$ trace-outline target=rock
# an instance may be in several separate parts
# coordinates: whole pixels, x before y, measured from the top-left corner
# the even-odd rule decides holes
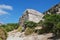
[[[52,37],[52,33],[44,34],[41,35],[35,34],[30,35],[26,36],[25,37],[24,32],[20,33],[21,32],[17,32],[13,33],[15,32],[10,32],[8,38],[7,36],[7,40],[48,40],[49,37]],[[13,34],[10,34],[11,33]],[[15,36],[12,36],[13,35]]]
[[[23,27],[26,25],[24,25],[25,21],[29,20],[27,21],[32,21],[37,23],[41,20],[43,20],[42,17],[45,16],[41,13],[35,10],[31,9],[26,9],[28,10],[25,10],[23,15],[20,17],[19,21],[19,25]]]

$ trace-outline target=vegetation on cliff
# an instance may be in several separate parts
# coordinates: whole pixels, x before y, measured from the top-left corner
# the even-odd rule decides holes
[[[42,22],[43,28],[43,30],[46,32],[44,33],[48,33],[51,32],[55,34],[55,36],[56,36],[60,35],[60,15],[58,14],[47,14],[43,17],[44,21]]]

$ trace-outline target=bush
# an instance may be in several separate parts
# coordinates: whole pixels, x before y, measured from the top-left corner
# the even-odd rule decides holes
[[[29,35],[33,33],[34,31],[34,30],[28,27],[27,27],[25,31],[25,35]]]
[[[60,22],[58,22],[56,26],[56,29],[60,30]]]
[[[4,24],[0,26],[1,27],[3,27],[7,32],[11,31],[15,29],[17,29],[18,25],[18,23],[7,23],[9,24]]]
[[[2,38],[0,38],[0,40],[2,40]]]
[[[0,28],[0,39],[5,40],[6,40],[7,36],[7,32],[2,28]]]
[[[20,25],[17,30],[17,31],[22,32],[22,27]]]
[[[25,26],[31,28],[35,28],[37,25],[38,24],[32,21],[26,21],[25,24]]]
[[[38,29],[36,30],[35,28],[35,33],[40,34],[46,33],[45,32],[45,30],[43,29]]]

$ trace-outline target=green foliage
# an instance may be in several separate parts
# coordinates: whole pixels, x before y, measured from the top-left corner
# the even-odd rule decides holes
[[[43,27],[46,33],[47,32],[51,32],[52,28],[53,28],[54,24],[48,21],[46,21],[43,23]]]
[[[17,31],[22,32],[22,27],[20,25],[17,30]]]
[[[40,20],[37,25],[40,26],[42,26],[43,22],[44,21]]]
[[[60,22],[58,22],[58,24],[56,26],[57,29],[60,30]]]
[[[37,32],[38,34],[42,34],[46,32],[44,29],[41,29],[37,30]]]
[[[35,31],[31,28],[27,27],[25,31],[25,35],[29,35],[33,33]]]
[[[2,40],[2,38],[0,38],[0,40]]]
[[[25,24],[25,26],[31,28],[35,28],[37,25],[37,23],[30,21],[26,21]]]
[[[2,28],[0,28],[0,39],[5,40],[6,40],[7,36],[7,32]]]
[[[60,15],[58,14],[49,14],[51,15],[47,14],[43,17],[44,19],[44,21],[42,25],[43,25],[45,31],[48,32],[53,32],[55,34],[60,33]]]
[[[8,32],[13,30],[17,28],[18,24],[16,23],[7,23],[9,24],[4,24],[0,26],[1,27],[2,27]]]
[[[52,23],[57,24],[60,20],[60,15],[55,14],[49,15],[48,14],[44,16],[45,21],[48,21]],[[48,15],[48,16],[47,17],[47,15]]]

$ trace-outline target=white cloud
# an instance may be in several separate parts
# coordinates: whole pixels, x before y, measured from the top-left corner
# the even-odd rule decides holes
[[[7,10],[13,10],[13,7],[8,5],[0,5],[0,16],[7,14],[10,15]],[[5,18],[0,18],[0,23],[4,23],[5,22],[1,21],[1,19],[4,20],[8,18],[9,17],[3,17]],[[5,10],[6,10],[6,11],[5,12]]]
[[[5,4],[1,5],[0,4],[0,9],[4,9],[13,10],[13,7],[8,5],[3,5]]]
[[[8,12],[1,10],[0,11],[0,15],[8,14]]]
[[[0,15],[9,14],[8,12],[6,12],[5,10],[13,10],[13,7],[8,5],[4,5],[4,4],[0,5]],[[4,9],[6,9],[4,10]]]

